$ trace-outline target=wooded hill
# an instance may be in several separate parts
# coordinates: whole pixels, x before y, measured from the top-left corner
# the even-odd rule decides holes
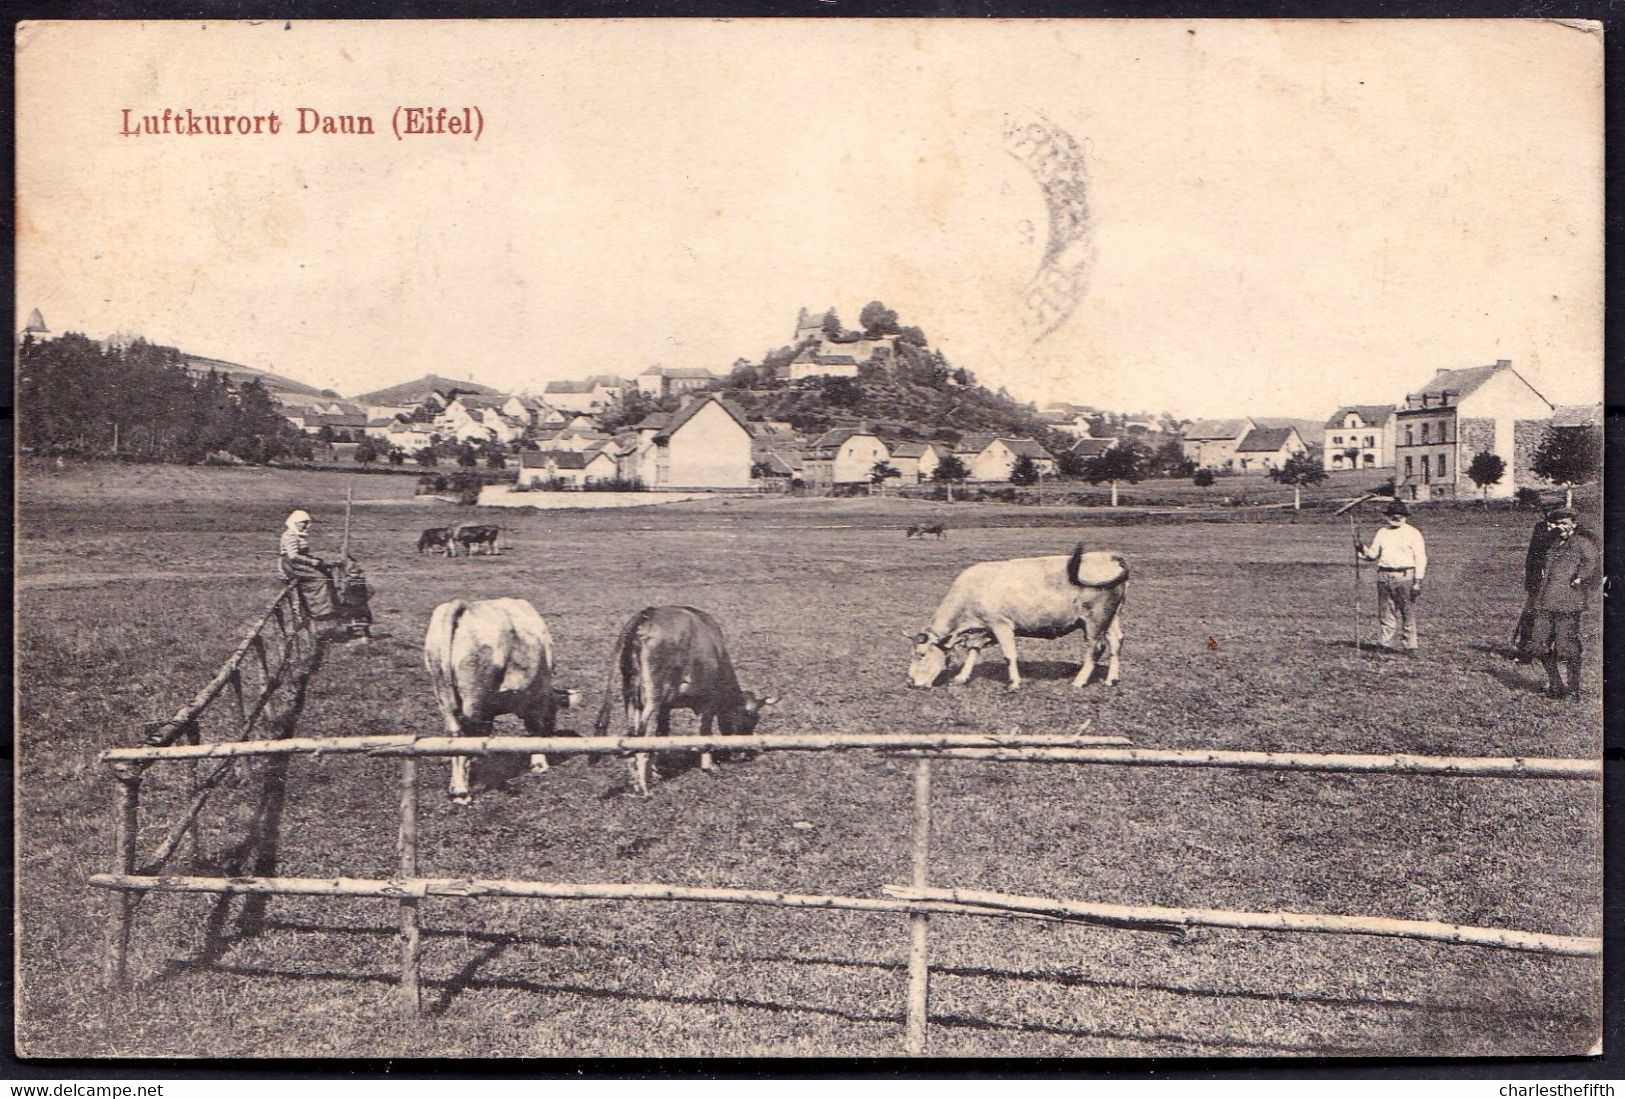
[[[921,329],[897,324],[896,313],[873,301],[862,313],[863,332],[843,331],[830,313],[824,335],[837,347],[844,339],[896,335],[895,354],[885,361],[873,360],[859,367],[857,377],[812,377],[792,382],[783,380],[784,368],[804,350],[817,351],[821,341],[815,338],[769,352],[759,366],[740,361],[716,392],[736,402],[752,417],[789,422],[800,433],[811,435],[860,421],[881,433],[907,439],[933,439],[952,442],[967,434],[988,433],[1036,439],[1051,449],[1070,445],[1071,439],[1040,422],[1032,405],[1019,403],[1002,390],[995,393],[976,383],[974,373],[951,363],[941,351],[931,349]]]

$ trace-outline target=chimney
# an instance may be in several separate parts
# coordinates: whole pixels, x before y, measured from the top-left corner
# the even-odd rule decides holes
[[[1505,359],[1498,359],[1495,364],[1496,368],[1509,367],[1512,365],[1511,360]]]
[[[1446,373],[1451,368],[1436,368],[1436,375]]]

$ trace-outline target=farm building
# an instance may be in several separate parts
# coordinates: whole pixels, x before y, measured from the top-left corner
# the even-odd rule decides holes
[[[1089,438],[1079,439],[1071,449],[1071,453],[1084,460],[1096,458],[1118,445],[1118,438]]]
[[[1394,463],[1394,443],[1395,409],[1394,405],[1354,405],[1341,407],[1328,418],[1324,426],[1323,467],[1329,471],[1351,469],[1390,468]]]
[[[1200,468],[1229,470],[1237,468],[1237,450],[1242,440],[1258,426],[1250,417],[1204,420],[1192,422],[1183,433],[1183,456]]]
[[[1274,428],[1255,427],[1236,446],[1235,467],[1245,471],[1269,470],[1282,468],[1290,458],[1308,453],[1308,448],[1295,427]]]
[[[1554,407],[1515,370],[1509,360],[1499,360],[1490,366],[1438,370],[1395,414],[1396,483],[1404,496],[1415,500],[1476,494],[1479,490],[1465,473],[1476,454],[1487,451],[1502,458],[1507,468],[1499,483],[1488,487],[1488,496],[1510,497],[1518,486],[1539,483],[1527,466],[1552,415]]]

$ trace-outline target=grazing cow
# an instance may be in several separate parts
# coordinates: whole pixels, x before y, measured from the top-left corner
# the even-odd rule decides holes
[[[1119,653],[1122,635],[1120,611],[1130,570],[1122,554],[1110,551],[1084,552],[1081,542],[1071,554],[979,563],[960,572],[926,631],[911,636],[913,655],[909,671],[911,686],[931,687],[947,666],[949,650],[959,644],[966,647],[964,662],[954,682],[962,685],[969,679],[981,649],[996,640],[1007,661],[1010,691],[1020,688],[1016,643],[1017,636],[1055,639],[1082,628],[1085,632],[1088,648],[1073,685],[1081,688],[1089,683],[1103,648],[1108,660],[1106,685],[1115,685],[1119,678]]]
[[[499,554],[498,539],[500,528],[494,525],[465,523],[456,527],[451,537],[455,544],[462,547],[466,554],[472,555],[476,547],[484,546],[487,554]]]
[[[945,524],[938,522],[929,524],[911,525],[906,528],[905,535],[908,538],[920,537],[922,539],[927,535],[935,535],[939,540],[946,537],[946,529]]]
[[[530,735],[552,735],[558,710],[577,704],[578,692],[554,689],[553,678],[554,660],[550,633],[544,620],[528,601],[506,598],[480,601],[451,600],[440,605],[433,612],[425,640],[424,659],[449,734],[489,735],[495,717],[502,714],[517,715]],[[452,761],[449,797],[456,804],[469,803],[469,756],[455,756]],[[547,771],[545,755],[531,756],[531,773]]]
[[[421,534],[416,548],[420,554],[427,548],[438,549],[444,554],[451,554],[452,529],[446,527],[426,528]]]
[[[710,615],[687,606],[648,607],[634,615],[619,634],[604,700],[594,725],[598,736],[607,734],[616,681],[620,684],[629,736],[669,735],[672,709],[689,709],[698,715],[701,735],[711,735],[714,722],[723,734],[748,734],[755,729],[763,709],[779,700],[741,690],[718,624]],[[632,784],[639,795],[648,797],[648,753],[637,753],[632,763]],[[701,755],[701,770],[715,770],[710,751]]]

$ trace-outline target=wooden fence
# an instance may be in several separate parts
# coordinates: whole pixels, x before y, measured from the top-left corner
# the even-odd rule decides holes
[[[145,725],[142,730],[145,746],[161,753],[246,740],[263,728],[286,735],[296,726],[307,680],[315,669],[318,647],[309,610],[294,584],[286,585],[200,691],[168,720]],[[234,776],[236,760],[228,758],[206,772],[199,772],[195,758],[186,782],[186,807],[141,869],[149,875],[165,867],[178,851],[197,848],[197,820],[215,790]],[[109,762],[117,780],[113,842],[115,864],[127,872],[135,871],[142,771],[159,757]],[[111,896],[106,977],[115,984],[127,983],[127,947],[134,910],[143,894],[123,890]]]
[[[456,737],[372,736],[169,744],[109,750],[100,757],[115,768],[121,789],[114,871],[89,880],[121,898],[152,892],[395,898],[399,907],[402,1004],[412,1012],[420,1010],[419,924],[422,901],[432,897],[512,897],[741,904],[797,909],[893,912],[909,917],[910,933],[906,1044],[910,1055],[926,1051],[929,987],[929,918],[934,915],[1048,919],[1174,933],[1195,925],[1269,931],[1377,935],[1571,956],[1599,956],[1601,939],[1378,917],[1126,906],[933,887],[928,883],[932,758],[1064,762],[1080,765],[1179,766],[1598,781],[1601,761],[1153,750],[1132,749],[1123,738],[1056,735],[896,734],[804,735],[629,737]],[[877,750],[915,755],[911,884],[883,887],[884,897],[794,894],[765,889],[679,887],[655,883],[601,884],[420,877],[417,865],[417,762],[424,757],[551,754],[626,755],[639,751],[698,751],[706,750],[802,751]],[[141,768],[157,762],[178,762],[319,753],[400,757],[398,876],[388,879],[283,877],[267,875],[210,877],[135,872],[134,817]],[[117,982],[128,978],[129,909],[115,905],[106,972]]]

